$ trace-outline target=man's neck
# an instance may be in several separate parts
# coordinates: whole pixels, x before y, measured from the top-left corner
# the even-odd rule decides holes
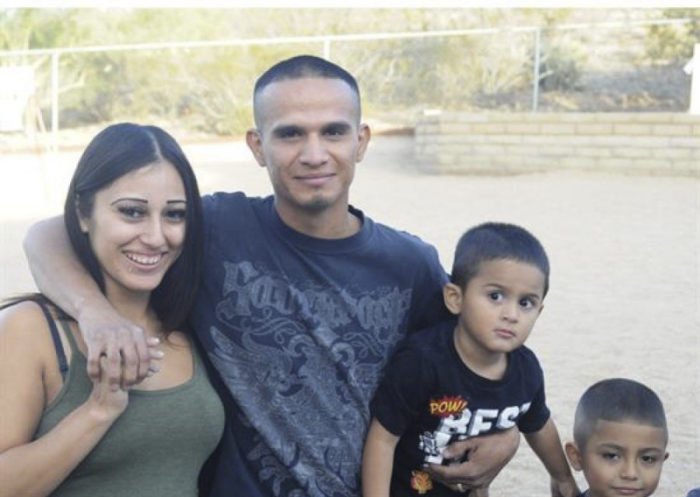
[[[336,212],[330,210],[311,213],[290,213],[282,211],[276,206],[277,212],[283,222],[289,227],[305,235],[316,238],[325,239],[340,239],[347,238],[359,232],[361,228],[361,220],[355,215],[350,212],[346,205],[343,211],[336,209]]]

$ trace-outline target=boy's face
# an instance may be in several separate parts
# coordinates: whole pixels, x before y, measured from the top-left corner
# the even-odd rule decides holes
[[[567,443],[566,448],[567,455],[574,469],[582,471],[589,485],[589,497],[645,497],[653,494],[659,483],[663,463],[668,456],[666,449],[666,434],[664,429],[630,421],[624,422],[601,421],[597,422],[595,431],[589,439],[584,450],[580,450],[575,444]]]
[[[464,290],[453,284],[446,285],[444,292],[445,303],[452,313],[459,315],[458,331],[460,340],[464,343],[469,351],[482,357],[510,352],[521,346],[528,337],[542,309],[544,295],[545,277],[541,270],[532,264],[503,259],[484,262]]]

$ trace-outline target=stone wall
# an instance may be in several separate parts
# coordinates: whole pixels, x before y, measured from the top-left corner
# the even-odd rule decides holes
[[[700,115],[672,113],[493,113],[477,114],[462,112],[441,112],[423,115],[415,130],[414,158],[422,171],[439,174],[513,174],[562,170],[604,171],[661,175],[679,175],[688,176],[700,174]]]

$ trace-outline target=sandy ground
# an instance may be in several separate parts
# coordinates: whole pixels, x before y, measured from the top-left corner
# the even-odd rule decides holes
[[[669,456],[657,495],[661,497],[684,497],[691,487],[700,487],[700,432],[698,428],[700,381],[700,183],[697,178],[636,177],[600,174],[558,173],[506,177],[428,176],[419,174],[411,164],[411,143],[408,137],[376,137],[358,170],[352,194],[353,203],[374,219],[411,232],[436,245],[446,267],[451,266],[453,245],[464,230],[487,219],[520,223],[535,233],[549,251],[553,272],[545,309],[528,343],[538,354],[545,370],[549,403],[563,439],[570,439],[575,404],[582,391],[598,379],[621,376],[640,380],[659,392],[666,406],[670,432]],[[78,156],[78,151],[53,155],[0,155],[0,296],[34,288],[19,246],[24,232],[33,220],[60,212],[67,183]],[[203,192],[240,189],[252,194],[266,194],[270,191],[265,171],[255,166],[243,143],[184,146],[195,166]],[[548,496],[548,477],[524,441],[514,461],[502,472],[492,487],[493,496]]]

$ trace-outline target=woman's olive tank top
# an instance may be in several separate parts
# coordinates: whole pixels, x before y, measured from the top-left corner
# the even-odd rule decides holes
[[[222,434],[224,425],[224,411],[222,403],[210,383],[200,356],[192,346],[194,369],[192,378],[183,384],[171,388],[154,391],[130,390],[129,405],[94,449],[51,495],[77,497],[151,497],[155,495],[173,497],[195,497],[197,493],[197,480],[201,467],[217,445]],[[66,321],[58,321],[65,331],[72,351],[70,363],[59,395],[44,411],[35,438],[39,438],[55,426],[70,413],[86,401],[92,390],[92,383],[86,372],[86,359],[79,349]],[[53,331],[54,339],[59,357],[63,354],[58,334]]]

